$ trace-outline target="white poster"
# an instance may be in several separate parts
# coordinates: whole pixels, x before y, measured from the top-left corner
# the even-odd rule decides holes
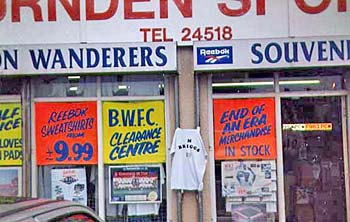
[[[51,185],[51,189],[52,199],[63,200],[69,200],[80,203],[87,206],[87,192],[86,173],[85,168],[70,168],[68,169],[53,169],[51,172],[52,177]]]
[[[226,161],[222,162],[222,197],[238,197],[259,196],[272,195],[272,192],[276,191],[276,167],[275,162],[271,160],[272,161]]]

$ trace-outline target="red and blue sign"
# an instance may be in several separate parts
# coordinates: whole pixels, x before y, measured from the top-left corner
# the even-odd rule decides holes
[[[232,64],[233,62],[233,47],[231,46],[219,46],[217,47],[199,47],[195,50],[197,50],[197,64],[200,65],[221,64]]]
[[[217,99],[213,100],[214,121],[214,126],[215,160],[238,160],[261,159],[276,159],[277,154],[276,149],[275,116],[275,102],[274,98],[256,98],[252,99]]]
[[[72,165],[76,165],[97,164],[98,155],[97,152],[97,106],[96,102],[39,102],[35,104],[35,121],[36,155],[37,165],[61,165],[65,164]]]

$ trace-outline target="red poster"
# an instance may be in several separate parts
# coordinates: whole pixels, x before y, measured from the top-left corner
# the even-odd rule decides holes
[[[36,156],[38,165],[69,164],[97,164],[98,157],[97,154],[97,107],[96,102],[61,102],[53,103],[45,102],[35,103],[35,114]]]
[[[215,159],[219,160],[238,159],[276,159],[275,119],[275,102],[273,98],[257,98],[255,99],[218,99],[214,100],[213,108],[214,110],[214,126],[215,148]]]

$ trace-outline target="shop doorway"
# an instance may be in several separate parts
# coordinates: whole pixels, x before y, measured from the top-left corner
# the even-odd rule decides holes
[[[342,116],[342,98],[338,96],[331,96],[327,97],[294,97],[281,99],[282,121],[283,157],[286,220],[291,222],[300,221],[314,222],[325,221],[346,221],[346,205],[344,165]]]

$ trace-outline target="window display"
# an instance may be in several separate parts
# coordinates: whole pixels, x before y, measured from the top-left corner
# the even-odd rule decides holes
[[[288,98],[282,99],[283,139],[284,176],[286,208],[286,215],[287,221],[345,221],[345,189],[342,136],[341,113],[341,101],[340,97],[312,97],[308,98]]]

